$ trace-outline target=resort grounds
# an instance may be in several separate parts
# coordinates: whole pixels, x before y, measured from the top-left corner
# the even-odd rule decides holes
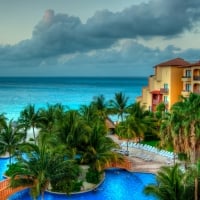
[[[151,152],[147,150],[140,148],[136,148],[132,146],[130,147],[128,147],[129,154],[127,157],[132,163],[132,167],[131,171],[136,172],[137,172],[156,173],[162,166],[166,166],[173,165],[175,159],[167,157],[163,155],[161,155],[157,153]],[[109,135],[118,145],[119,143],[120,148],[122,151],[126,151],[127,149],[126,145],[121,145],[126,143],[126,140],[124,140],[118,139],[118,136],[116,135]],[[178,162],[176,159],[175,162]]]

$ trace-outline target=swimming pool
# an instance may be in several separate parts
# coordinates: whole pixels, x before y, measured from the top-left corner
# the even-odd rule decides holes
[[[81,194],[69,195],[71,196],[53,194],[51,193],[45,192],[45,200],[100,200],[155,200],[156,198],[152,196],[147,196],[143,194],[143,190],[144,186],[150,183],[155,183],[155,175],[146,173],[131,173],[124,170],[114,168],[112,169],[106,170],[106,176],[105,180],[99,188],[95,191],[88,192]],[[30,196],[29,195],[29,190],[24,190],[13,195],[8,199],[11,200],[17,200],[21,199],[26,200],[32,200]],[[38,200],[42,199],[38,198]]]
[[[0,181],[4,180],[4,172],[6,171],[7,167],[7,166],[9,163],[9,158],[0,158]]]

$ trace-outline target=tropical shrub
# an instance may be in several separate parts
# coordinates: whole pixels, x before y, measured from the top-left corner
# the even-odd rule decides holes
[[[94,170],[94,169],[90,167],[88,170],[88,171],[86,175],[86,180],[87,182],[96,184],[100,182],[101,178],[101,175],[102,173],[96,170]]]

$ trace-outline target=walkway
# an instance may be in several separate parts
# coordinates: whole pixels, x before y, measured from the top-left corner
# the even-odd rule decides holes
[[[22,187],[22,186],[15,188],[11,188],[10,185],[10,179],[8,179],[10,178],[6,179],[0,182],[0,194],[1,200],[7,200],[9,196],[10,196],[15,193],[19,191],[28,188],[26,187]]]
[[[169,162],[169,159],[164,156],[156,154],[157,153],[152,153],[143,149],[136,148],[132,147],[131,147],[127,150],[129,150],[129,156],[126,156],[127,160],[128,159],[132,166],[130,171],[136,172],[140,172],[155,173],[163,166],[170,165],[168,164],[173,164],[171,159],[171,162]],[[113,139],[116,143],[120,145],[124,142],[123,140],[119,140],[117,136],[115,135],[109,135],[109,137]],[[126,146],[122,147],[120,146],[122,150],[126,150]]]

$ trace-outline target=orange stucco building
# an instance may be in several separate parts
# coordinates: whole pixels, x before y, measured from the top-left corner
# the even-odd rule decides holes
[[[154,67],[155,71],[154,75],[151,75],[148,80],[148,85],[142,89],[142,95],[136,99],[141,103],[141,104],[151,111],[155,111],[157,105],[163,102],[166,106],[166,110],[169,110],[173,104],[180,100],[180,95],[187,97],[192,92],[196,93],[200,93],[200,62],[194,63],[190,63],[181,58],[176,58],[159,64]]]

